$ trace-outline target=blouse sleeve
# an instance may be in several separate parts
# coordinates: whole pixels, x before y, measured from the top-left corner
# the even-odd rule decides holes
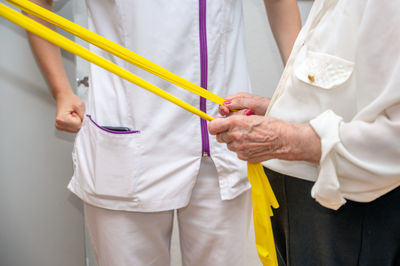
[[[333,209],[337,209],[346,202],[346,199],[361,202],[369,202],[396,188],[400,185],[400,26],[400,2],[391,0],[375,1],[369,0],[364,11],[359,33],[355,34],[358,39],[358,45],[356,51],[354,73],[357,86],[357,99],[354,103],[357,107],[357,112],[351,121],[344,122],[342,118],[329,109],[309,122],[321,139],[322,154],[317,180],[312,190],[312,195],[321,205]]]

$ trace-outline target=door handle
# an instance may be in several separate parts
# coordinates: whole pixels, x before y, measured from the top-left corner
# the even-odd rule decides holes
[[[78,88],[82,83],[85,87],[89,87],[89,80],[88,76],[86,76],[81,79],[78,78],[77,80],[77,84]]]

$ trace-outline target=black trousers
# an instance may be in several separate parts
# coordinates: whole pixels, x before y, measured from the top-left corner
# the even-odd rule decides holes
[[[264,169],[267,175],[280,205],[278,209],[274,210],[272,221],[279,265],[302,266],[400,266],[400,187],[369,203],[361,203],[349,201],[337,211],[323,207],[311,197],[311,189],[314,183],[274,172],[268,169]]]

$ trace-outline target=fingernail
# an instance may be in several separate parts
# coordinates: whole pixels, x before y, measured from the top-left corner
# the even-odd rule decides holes
[[[226,115],[226,111],[223,109],[221,109],[221,112]]]
[[[233,103],[229,100],[225,101],[224,104],[227,104],[225,105],[230,104]]]
[[[252,110],[248,110],[247,112],[246,110],[246,115],[249,116],[253,114],[253,111]]]
[[[220,116],[216,116],[218,117],[214,117],[217,118],[224,118]]]

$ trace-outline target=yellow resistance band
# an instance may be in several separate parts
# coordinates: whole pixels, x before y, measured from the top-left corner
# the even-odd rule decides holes
[[[27,12],[38,16],[50,22],[107,51],[172,83],[219,104],[224,103],[224,99],[172,73],[144,58],[139,56],[123,47],[118,45],[51,12],[26,0],[7,0]],[[139,86],[144,88],[177,105],[209,121],[214,120],[211,116],[173,96],[148,82],[84,48],[37,22],[0,3],[0,16],[5,18],[46,40],[101,67]],[[261,164],[252,164],[248,163],[248,176],[249,180],[252,185],[253,205],[253,212],[256,238],[256,242],[258,253],[263,265],[278,265],[272,231],[271,223],[269,218],[272,214],[271,206],[275,208],[279,206],[265,174]]]
[[[160,77],[176,85],[216,103],[222,105],[225,99],[212,93],[212,92],[205,90],[201,87],[173,73],[143,57],[129,50],[124,47],[78,25],[58,15],[27,0],[6,0],[26,12],[44,20],[102,49],[136,66],[144,70]]]

